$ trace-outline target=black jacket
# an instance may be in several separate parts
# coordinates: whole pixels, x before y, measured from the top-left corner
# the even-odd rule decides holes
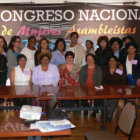
[[[132,75],[134,79],[139,79],[140,77],[140,54],[136,54],[134,58],[134,60],[137,60],[138,61],[136,65],[134,64],[132,64]],[[126,67],[126,63],[127,55],[124,55],[126,56],[122,59],[122,63],[124,67],[126,72],[127,72]]]
[[[114,54],[111,48],[109,47],[107,47],[103,50],[100,48],[97,49],[95,53],[96,61],[96,65],[97,63],[100,67],[101,65],[102,70],[106,65],[107,67],[109,60],[110,57],[114,56]]]

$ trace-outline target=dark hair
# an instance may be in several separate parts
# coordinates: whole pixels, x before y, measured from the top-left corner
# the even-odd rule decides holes
[[[65,60],[68,56],[72,56],[74,60],[75,56],[75,54],[71,51],[69,51],[65,53]]]
[[[87,63],[87,57],[90,56],[94,59],[95,63],[96,62],[96,58],[94,54],[90,53],[88,53],[85,58],[85,59]]]
[[[127,51],[131,45],[132,46],[136,49],[136,53],[138,50],[138,45],[135,43],[127,43],[126,46]]]
[[[111,48],[114,42],[118,42],[120,49],[123,45],[123,41],[118,37],[112,37],[110,40]]]
[[[49,45],[49,41],[45,38],[41,38],[41,40],[39,40],[38,51],[41,52],[41,46],[42,48],[41,44],[44,39]]]
[[[92,49],[94,44],[91,40],[86,40],[86,44],[87,42],[91,42],[89,43],[92,45]]]
[[[19,54],[17,57],[17,61],[18,63],[21,58],[22,58],[26,59],[27,62],[27,58],[24,54]]]
[[[70,34],[70,38],[74,36],[72,35],[76,35],[78,39],[79,37],[79,36],[77,32],[73,32]]]
[[[46,57],[50,60],[52,59],[48,56],[50,55],[44,54],[40,57],[40,61],[45,57]]]
[[[116,59],[114,60],[118,62],[118,58],[116,56],[112,56],[109,58],[109,62],[111,58]]]
[[[59,42],[63,42],[64,46],[63,53],[66,49],[66,44],[64,39],[62,38],[58,38],[55,42],[55,46],[53,50],[57,50],[58,48],[58,46]]]
[[[122,39],[124,43],[126,39],[129,39],[131,43],[135,43],[135,39],[131,36],[129,35],[127,36],[122,38]]]
[[[4,43],[3,47],[5,52],[7,52],[7,43],[4,37],[2,36],[0,36],[1,40],[2,38]]]
[[[17,39],[20,39],[21,40],[20,36],[13,36],[10,41],[9,46],[8,50],[9,49],[12,49],[10,50],[14,51],[13,46],[14,48],[13,43],[15,43]]]
[[[101,41],[105,40],[106,41],[106,45],[109,46],[109,40],[107,36],[100,36],[98,39],[97,44],[101,47],[100,45]]]
[[[28,43],[33,37],[36,41],[37,43],[37,41],[36,37],[32,36],[31,35],[28,39]]]

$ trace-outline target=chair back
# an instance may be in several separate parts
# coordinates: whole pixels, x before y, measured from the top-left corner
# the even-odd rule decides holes
[[[121,113],[120,116],[118,124],[118,126],[122,132],[123,132],[128,135],[130,135],[132,132],[133,131],[136,120],[136,109],[135,105],[131,103],[127,103]]]

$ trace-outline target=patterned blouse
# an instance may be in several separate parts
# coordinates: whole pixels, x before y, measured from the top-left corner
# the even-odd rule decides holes
[[[72,71],[70,73],[68,70],[66,66],[66,64],[62,64],[64,65],[60,65],[59,70],[60,74],[60,78],[59,85],[62,86],[74,86],[79,85],[79,74],[80,68],[78,66],[74,65],[74,67]]]

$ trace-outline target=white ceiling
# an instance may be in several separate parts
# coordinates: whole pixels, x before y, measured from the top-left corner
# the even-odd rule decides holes
[[[0,3],[57,3],[72,2],[77,2],[92,3],[98,3],[113,4],[123,4],[123,2],[139,2],[135,5],[140,6],[140,0],[99,0],[101,1],[97,0],[5,0],[7,1],[3,0],[0,0]]]

